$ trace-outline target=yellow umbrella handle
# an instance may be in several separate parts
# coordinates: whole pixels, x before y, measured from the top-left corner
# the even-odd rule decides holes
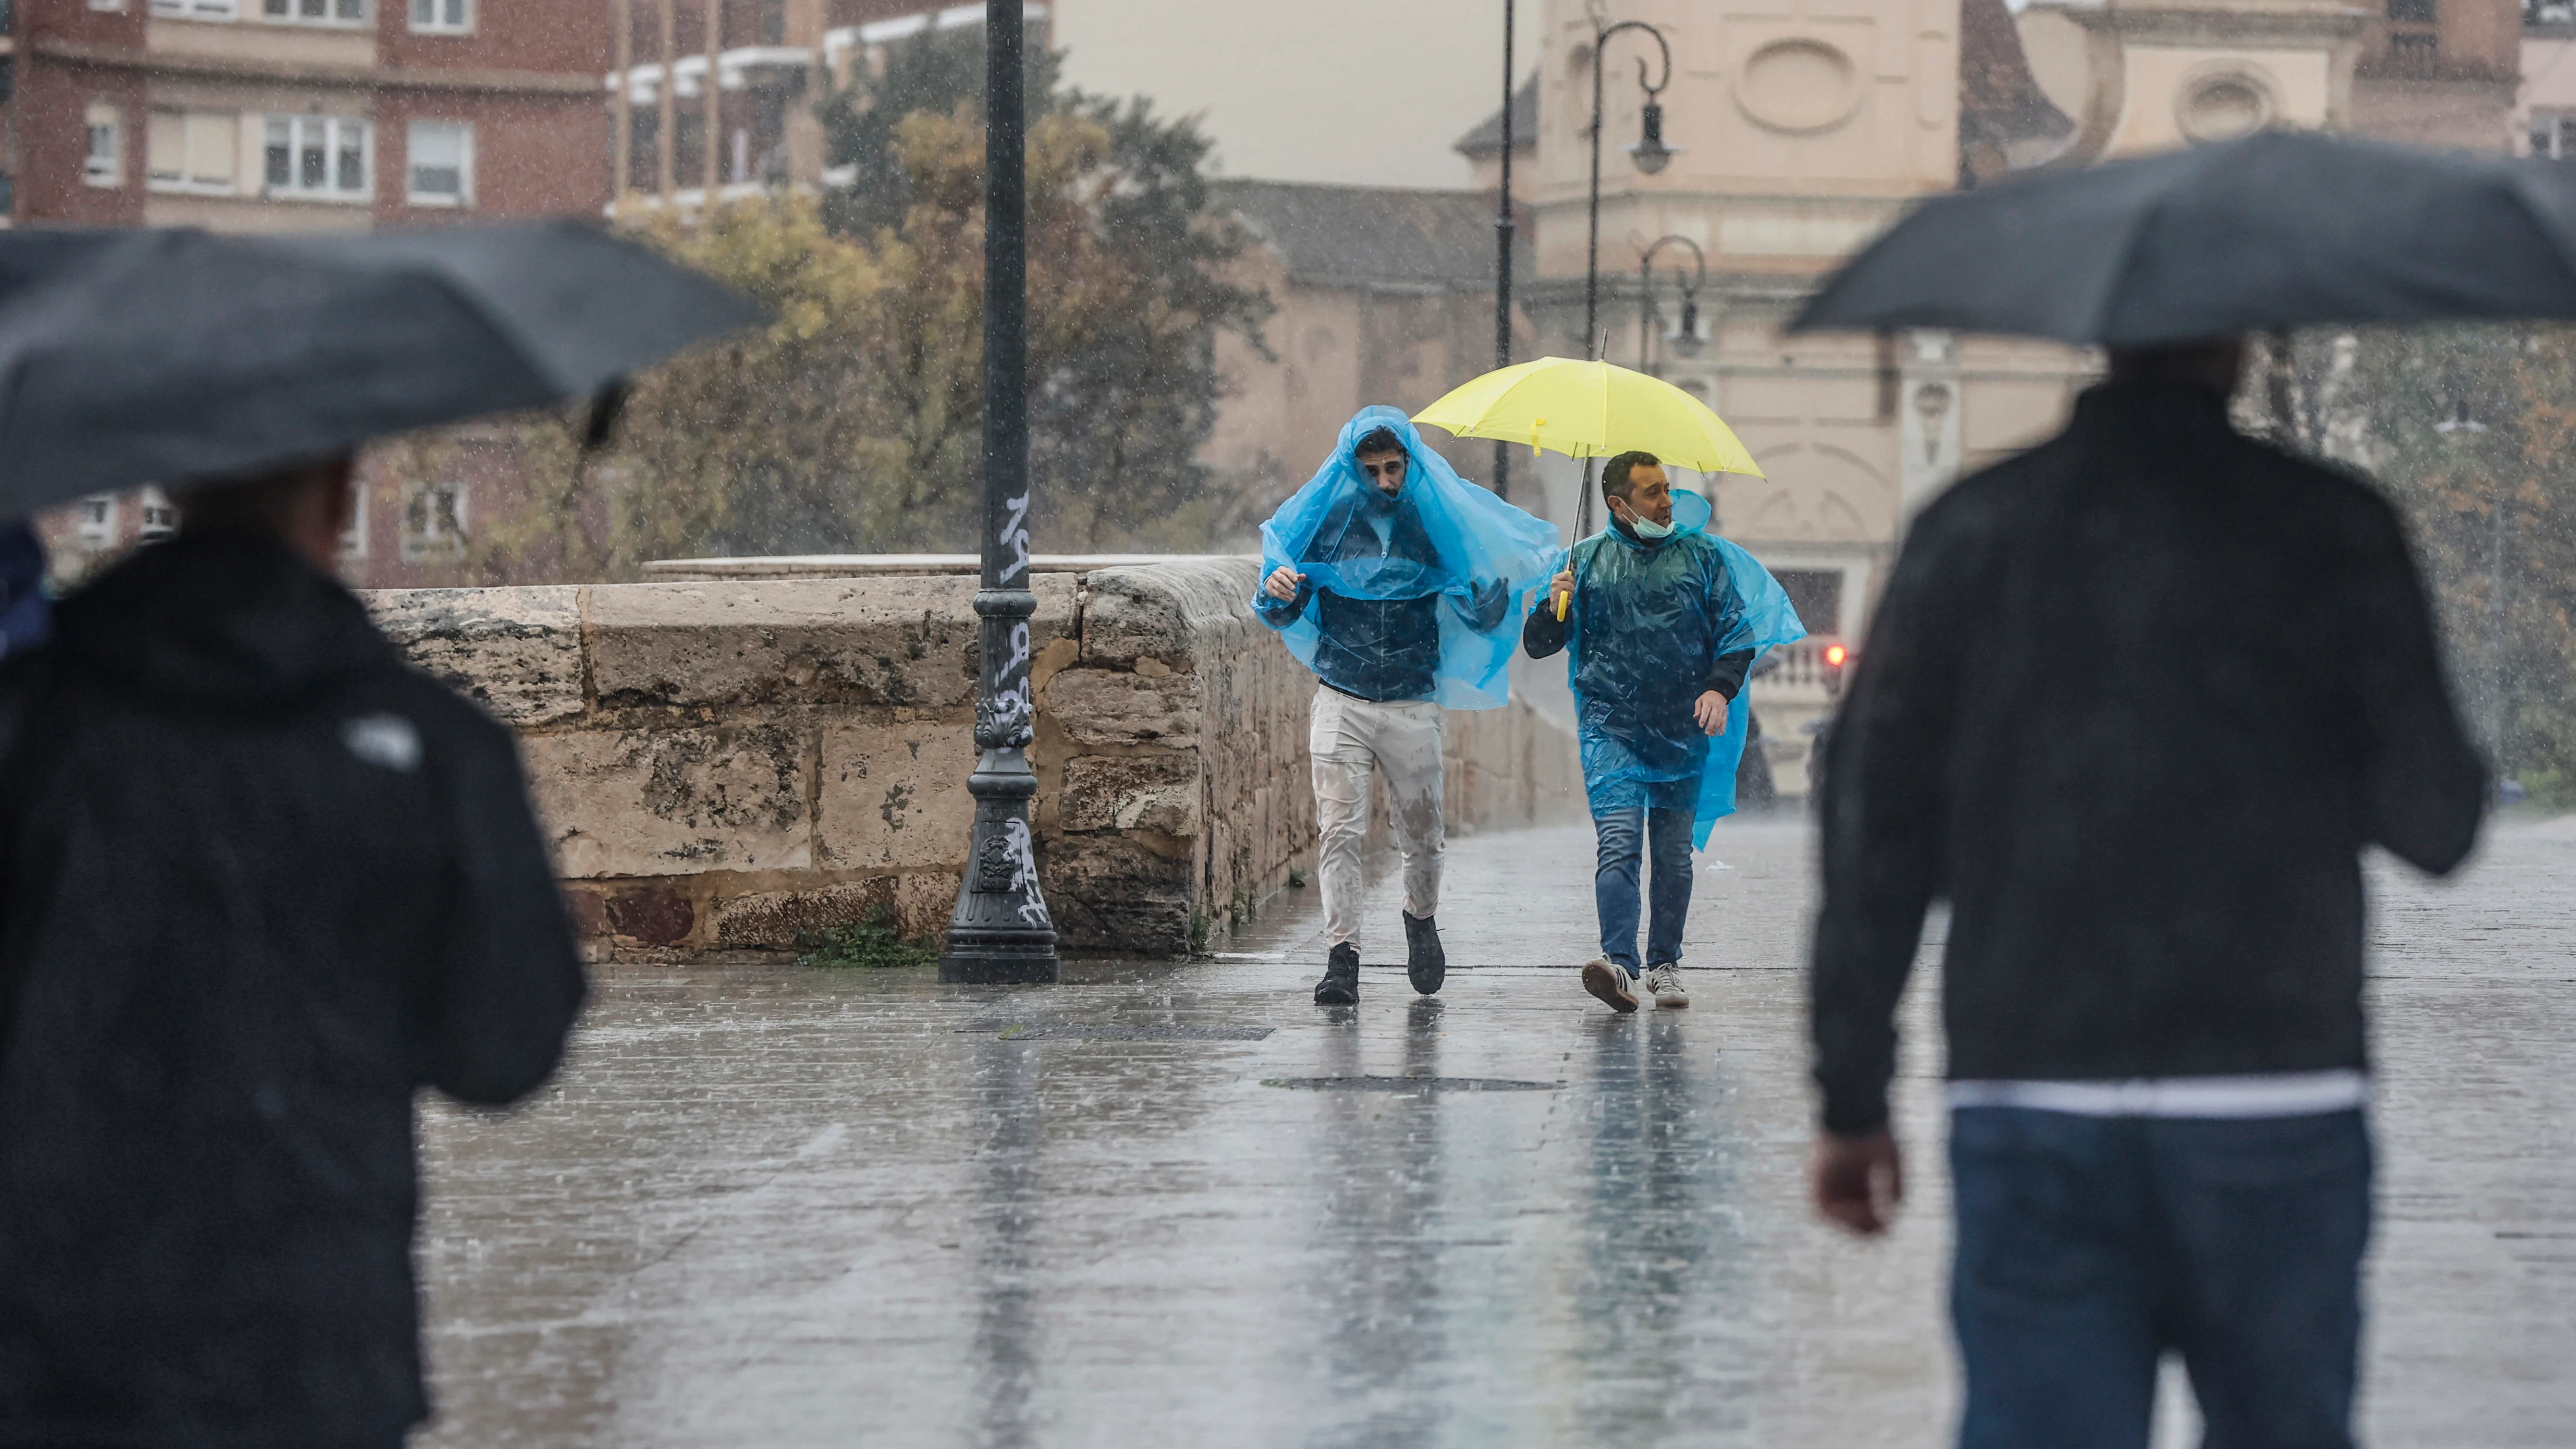
[[[1561,623],[1567,619],[1571,600],[1571,592],[1558,595],[1556,611],[1556,620]]]

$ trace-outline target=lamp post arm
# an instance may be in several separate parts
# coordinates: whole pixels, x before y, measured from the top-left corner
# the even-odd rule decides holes
[[[1601,151],[1604,108],[1605,53],[1608,42],[1623,31],[1641,31],[1655,39],[1662,62],[1662,79],[1645,87],[1650,101],[1670,82],[1671,54],[1668,40],[1654,26],[1639,20],[1625,20],[1605,25],[1600,21],[1597,4],[1592,7],[1595,35],[1592,51],[1592,93],[1587,204],[1587,252],[1583,344],[1587,360],[1606,350],[1598,336],[1599,237]],[[1589,536],[1592,514],[1592,463],[1587,459],[1583,484],[1577,504],[1577,537]],[[1640,59],[1640,82],[1644,85],[1644,60]]]

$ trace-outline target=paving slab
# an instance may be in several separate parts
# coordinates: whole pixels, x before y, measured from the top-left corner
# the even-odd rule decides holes
[[[1312,891],[1288,891],[1210,963],[1081,965],[1053,988],[942,988],[928,970],[610,967],[560,1082],[514,1114],[427,1109],[422,1250],[439,1421],[415,1442],[445,1449],[894,1445],[1099,1446],[1937,1446],[1955,1400],[1940,1303],[1947,1245],[1929,974],[1909,996],[1898,1122],[1915,1148],[1909,1209],[1887,1241],[1857,1244],[1811,1221],[1800,1197],[1809,1121],[1798,970],[1813,899],[1811,835],[1795,822],[1724,826],[1702,860],[1685,962],[1693,1007],[1617,1018],[1579,991],[1571,965],[1589,953],[1589,831],[1540,830],[1453,841],[1442,918],[1453,974],[1438,999],[1417,999],[1401,975],[1397,900],[1375,872],[1360,1006],[1319,1010],[1306,997],[1322,953]],[[2520,1449],[2576,1436],[2576,1173],[2562,1131],[2576,1105],[2576,840],[2505,835],[2454,885],[2374,870],[2383,1227],[2374,1257],[2367,1428],[2374,1444]],[[2189,1443],[2189,1410],[2173,1384],[2159,1443]]]

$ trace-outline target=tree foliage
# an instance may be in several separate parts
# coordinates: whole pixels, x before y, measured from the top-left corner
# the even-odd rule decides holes
[[[2449,649],[2456,695],[2503,770],[2552,803],[2576,803],[2576,486],[2576,330],[2558,326],[2460,327],[2361,332],[2301,339],[2301,371],[2310,400],[2307,439],[2323,451],[2368,469],[2409,520]]]
[[[980,505],[984,132],[980,35],[926,35],[893,49],[883,71],[831,100],[824,111],[835,165],[853,180],[820,198],[782,192],[643,227],[656,244],[748,293],[771,312],[770,326],[676,360],[640,381],[609,454],[560,469],[520,516],[493,520],[476,542],[482,574],[505,577],[546,558],[597,577],[631,576],[646,559],[715,554],[972,551]],[[1030,399],[1036,537],[1054,550],[1208,547],[1221,510],[1196,459],[1220,396],[1212,349],[1222,330],[1255,335],[1268,299],[1224,280],[1244,238],[1214,213],[1201,169],[1210,148],[1191,125],[1062,89],[1046,56],[1033,60],[1027,157]]]

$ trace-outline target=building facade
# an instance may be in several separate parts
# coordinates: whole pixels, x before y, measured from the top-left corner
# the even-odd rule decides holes
[[[609,54],[609,19],[590,0],[548,0],[532,5],[466,0],[15,0],[5,130],[12,225],[193,225],[229,231],[347,231],[475,217],[597,212],[607,199],[608,177],[599,88]]]
[[[1216,362],[1226,392],[1216,427],[1198,455],[1237,501],[1238,533],[1244,538],[1327,457],[1342,426],[1361,405],[1386,404],[1417,412],[1461,381],[1491,368],[1495,343],[1493,284],[1497,255],[1494,202],[1490,193],[1228,180],[1216,186],[1216,204],[1246,231],[1251,241],[1234,281],[1267,294],[1275,309],[1264,324],[1262,349],[1230,334],[1219,340]],[[1425,436],[1470,478],[1491,484],[1493,447],[1426,430]]]

